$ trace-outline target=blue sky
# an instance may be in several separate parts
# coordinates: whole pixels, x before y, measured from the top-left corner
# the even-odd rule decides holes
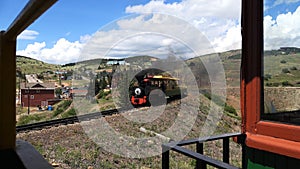
[[[30,26],[26,29],[38,31],[40,35],[36,37],[35,41],[46,41],[52,43],[56,41],[60,37],[66,37],[68,40],[73,41],[78,40],[81,35],[87,34],[91,34],[95,32],[102,26],[114,20],[126,15],[125,10],[126,7],[132,4],[143,4],[147,2],[146,0],[138,0],[132,1],[122,0],[117,2],[109,0],[93,0],[89,1],[69,0],[59,0],[47,11],[37,20]],[[5,0],[0,2],[0,18],[3,18],[4,20],[1,19],[1,25],[0,29],[5,30],[14,19],[21,9],[26,5],[27,1],[21,0]],[[24,49],[27,43],[30,43],[30,41],[23,40],[19,42],[18,49]]]
[[[278,3],[282,0],[277,0],[277,3],[276,0],[267,0],[269,1],[265,1],[265,11],[264,15],[269,15],[275,18],[280,14],[289,12],[293,12],[298,8],[299,4],[300,3],[296,1],[298,0],[290,0],[282,1],[282,3]]]
[[[50,63],[62,64],[76,61],[86,49],[89,49],[89,56],[94,54],[94,57],[104,57],[104,55],[109,55],[109,57],[123,57],[141,54],[148,54],[138,49],[142,48],[150,53],[159,56],[166,55],[164,50],[171,47],[178,51],[176,53],[183,53],[183,46],[193,46],[194,37],[193,32],[196,28],[204,39],[203,43],[209,42],[210,48],[204,52],[198,52],[201,54],[224,51],[232,49],[239,49],[241,45],[240,26],[240,10],[241,2],[237,0],[222,0],[218,1],[204,0],[114,0],[90,0],[86,1],[72,0],[59,0],[52,7],[30,26],[18,37],[17,54],[24,55]],[[271,0],[265,3],[266,7],[265,16],[270,16],[267,21],[269,21],[268,29],[275,34],[281,30],[273,28],[277,23],[277,16],[280,14],[288,14],[290,11],[293,18],[297,18],[296,14],[299,4],[299,0]],[[28,1],[20,0],[4,0],[0,2],[0,30],[6,30],[9,25],[25,5]],[[187,28],[184,22],[188,23],[193,29],[191,28],[187,38],[177,34],[182,34],[182,30]],[[90,53],[97,48],[90,48],[91,41],[98,45],[99,52]],[[282,44],[275,45],[266,43],[268,48],[276,48]],[[266,38],[272,42],[272,38],[278,38],[271,35]],[[156,24],[156,29],[152,28],[150,24]],[[286,37],[281,37],[285,43],[287,41]],[[155,14],[146,16],[145,12]],[[167,15],[174,16],[166,20]],[[186,57],[192,57],[192,54],[186,54]],[[125,36],[132,37],[124,40]],[[298,33],[292,35],[298,37]],[[298,28],[293,26],[295,31]],[[281,28],[282,25],[276,25]],[[143,36],[146,31],[147,35]]]
[[[277,49],[283,46],[300,47],[300,6],[300,0],[269,0],[265,1],[264,22],[264,44],[265,50]]]
[[[119,1],[105,0],[90,0],[86,1],[74,0],[58,0],[55,4],[30,26],[26,29],[38,31],[40,35],[36,36],[35,41],[45,41],[50,45],[56,42],[58,38],[63,37],[71,41],[75,41],[79,39],[82,35],[88,34],[92,34],[105,25],[121,17],[129,15],[125,13],[125,7],[130,6],[145,4],[150,1],[146,0],[123,0]],[[1,19],[0,29],[5,30],[14,19],[19,12],[20,12],[27,2],[26,0],[5,0],[0,2],[0,18],[3,18],[4,20]],[[24,40],[18,42],[18,49],[24,49],[31,40]],[[166,3],[171,3],[176,2],[176,0],[167,0]]]

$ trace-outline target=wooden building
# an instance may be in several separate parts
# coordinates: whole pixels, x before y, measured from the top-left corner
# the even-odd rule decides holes
[[[28,105],[31,107],[44,106],[48,106],[50,101],[54,99],[55,99],[55,84],[53,83],[22,83],[21,86],[21,105],[24,107],[28,107]]]

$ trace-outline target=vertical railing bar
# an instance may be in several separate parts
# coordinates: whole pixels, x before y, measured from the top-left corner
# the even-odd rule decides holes
[[[247,162],[246,157],[246,147],[245,142],[246,138],[246,134],[241,134],[243,135],[238,136],[239,140],[239,144],[241,144],[242,148],[242,167],[243,169],[248,167],[246,167],[247,165],[247,164],[246,160]]]
[[[240,144],[242,145],[242,167],[243,169],[246,168],[246,151],[245,144],[244,143]]]
[[[229,138],[223,138],[223,162],[230,164],[229,163]]]
[[[196,159],[196,169],[206,169],[206,163],[203,161],[198,159],[197,161]],[[203,147],[203,143],[197,142],[196,145],[196,152],[200,154],[204,154]]]
[[[162,145],[162,169],[169,169],[169,152],[170,148],[164,145]]]

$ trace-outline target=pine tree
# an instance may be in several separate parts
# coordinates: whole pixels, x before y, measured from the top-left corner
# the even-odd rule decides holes
[[[95,95],[97,95],[99,93],[100,89],[100,84],[97,78],[95,78]]]
[[[107,87],[107,83],[105,77],[106,76],[103,76],[101,82],[101,89],[105,89]]]

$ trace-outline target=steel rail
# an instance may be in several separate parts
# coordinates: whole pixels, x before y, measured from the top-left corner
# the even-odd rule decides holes
[[[114,114],[120,113],[121,112],[117,110],[119,109],[110,109],[112,110],[100,111],[102,112],[97,112],[81,115],[64,118],[51,120],[47,121],[40,122],[29,124],[24,125],[16,126],[16,132],[18,133],[26,131],[35,130],[53,126],[62,125],[72,124],[78,122],[83,121],[87,121],[93,119],[95,119],[107,116]]]
[[[88,121],[92,119],[95,119],[114,114],[117,114],[125,111],[132,110],[130,109],[109,109],[111,110],[100,111],[102,112],[97,112],[81,115],[74,116],[65,118],[51,120],[40,122],[29,124],[24,125],[16,126],[16,132],[18,133],[32,130],[36,130],[48,127],[62,125],[73,124],[77,122],[84,121]],[[171,103],[177,100],[178,99],[172,98],[168,98],[166,102]],[[141,107],[142,108],[146,106]]]

